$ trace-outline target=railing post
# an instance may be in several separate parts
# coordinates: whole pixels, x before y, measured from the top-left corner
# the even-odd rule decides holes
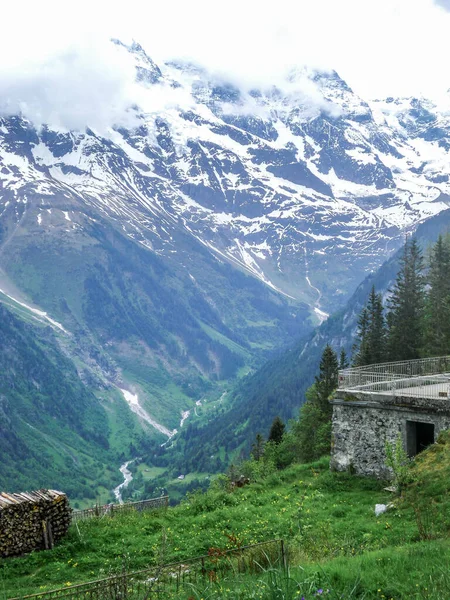
[[[280,541],[281,550],[282,560],[283,569],[287,570],[287,560],[284,541],[282,538]]]

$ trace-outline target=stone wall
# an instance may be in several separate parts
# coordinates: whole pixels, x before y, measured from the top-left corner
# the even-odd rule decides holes
[[[337,397],[333,402],[331,469],[340,471],[349,470],[358,474],[390,479],[390,472],[385,466],[385,444],[387,440],[394,445],[399,433],[402,438],[405,451],[407,448],[407,422],[430,423],[434,425],[434,438],[436,439],[441,430],[450,428],[450,405],[448,400],[429,401],[424,399],[406,398],[394,398],[390,396],[376,396],[377,401],[371,401],[366,394],[363,400],[355,396],[350,400]]]
[[[40,490],[35,492],[15,494],[0,493],[0,557],[19,555],[35,550],[52,548],[54,544],[66,534],[71,521],[71,510],[66,494],[52,490]]]

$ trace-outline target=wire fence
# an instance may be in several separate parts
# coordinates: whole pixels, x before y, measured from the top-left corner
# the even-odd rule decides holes
[[[52,600],[56,599],[85,600],[155,600],[171,598],[179,592],[193,590],[198,585],[219,581],[228,574],[260,572],[267,568],[285,567],[287,563],[286,549],[283,540],[271,540],[256,544],[225,550],[212,547],[206,555],[195,557],[182,562],[153,567],[139,571],[124,573],[103,579],[41,593],[17,597],[9,600]]]
[[[379,393],[397,396],[408,396],[429,399],[450,398],[450,356],[392,362],[351,368],[339,371],[339,381],[338,388],[349,392],[354,391],[365,393]]]
[[[136,502],[132,502],[121,504],[115,504],[97,505],[91,508],[82,510],[74,510],[72,513],[72,521],[78,521],[108,515],[112,516],[120,512],[122,514],[128,512],[140,512],[148,510],[153,510],[163,508],[167,508],[169,500],[168,495]]]

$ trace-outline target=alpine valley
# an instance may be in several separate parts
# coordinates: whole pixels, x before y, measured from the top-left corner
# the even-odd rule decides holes
[[[252,386],[249,372],[273,373],[264,363],[301,339],[318,339],[326,326],[341,340],[344,317],[331,318],[316,335],[312,331],[333,312],[353,304],[355,288],[399,249],[406,236],[428,220],[445,226],[450,199],[450,117],[425,98],[391,98],[369,102],[358,97],[336,72],[293,71],[284,86],[246,91],[192,64],[178,62],[156,65],[139,44],[125,45],[116,40],[117,51],[132,56],[142,98],[170,98],[153,110],[129,107],[130,124],[101,131],[73,131],[35,126],[20,115],[0,117],[0,411],[1,489],[44,487],[63,489],[79,501],[110,500],[113,488],[122,481],[119,465],[146,453],[176,450],[182,428],[190,427],[189,445],[195,449],[197,424],[214,423],[206,449],[211,462],[189,469],[206,473],[225,467],[229,457],[215,449],[213,436],[222,430],[233,436],[249,421],[254,396],[241,390]],[[283,417],[296,414],[315,370],[306,348],[288,368],[309,364]],[[258,426],[266,430],[279,407],[262,412]],[[238,395],[247,400],[246,409],[235,410]]]

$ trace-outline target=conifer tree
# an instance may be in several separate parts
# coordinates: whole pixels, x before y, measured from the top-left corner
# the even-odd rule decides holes
[[[271,427],[269,434],[268,441],[272,441],[276,444],[279,444],[281,441],[285,430],[285,426],[280,417],[278,415],[274,420]]]
[[[403,255],[400,262],[400,268],[388,302],[389,310],[387,317],[388,329],[387,347],[389,361],[414,359],[419,357],[423,339],[424,308],[425,302],[425,281],[423,273],[423,258],[421,250],[416,240],[406,242]]]
[[[383,304],[381,294],[377,294],[373,285],[370,293],[367,307],[369,320],[368,339],[368,344],[370,364],[382,363],[386,357],[386,331]]]
[[[370,364],[370,360],[368,348],[369,315],[366,305],[360,313],[357,324],[357,332],[356,341],[353,347],[353,362],[354,366],[362,366]]]
[[[349,362],[346,351],[342,348],[340,352],[339,361],[339,370],[343,370],[349,367]]]
[[[329,344],[324,350],[320,364],[320,370],[315,382],[306,392],[306,401],[301,409],[299,421],[294,423],[292,429],[292,436],[294,440],[295,454],[300,461],[308,461],[316,459],[330,451],[331,437],[331,423],[332,407],[329,402],[330,395],[338,386],[338,360],[335,352]]]
[[[257,461],[261,460],[263,456],[264,452],[264,445],[265,445],[263,437],[260,433],[257,433],[256,435],[254,444],[252,446],[251,454],[254,460]]]
[[[440,236],[437,241],[431,252],[429,276],[428,275],[429,289],[426,300],[425,317],[425,354],[429,356],[440,356],[450,354],[450,241]]]
[[[331,412],[328,401],[330,395],[338,387],[338,361],[336,353],[328,343],[323,352],[319,369],[319,377],[316,376],[316,385],[320,403],[327,412]]]
[[[383,362],[386,358],[386,330],[383,305],[381,294],[377,294],[373,285],[366,305],[362,310],[358,320],[358,326],[357,341],[354,347],[354,366],[361,366]]]

